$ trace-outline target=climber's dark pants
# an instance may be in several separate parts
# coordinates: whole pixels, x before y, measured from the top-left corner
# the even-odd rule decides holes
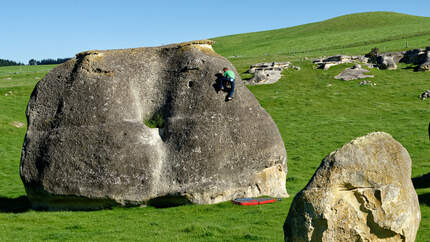
[[[227,97],[232,97],[234,93],[235,85],[235,79],[233,79],[226,77],[222,77],[221,79],[220,77],[219,85],[219,89],[222,90],[223,88],[223,83],[227,81],[230,82],[231,86],[230,91],[229,89],[229,93]]]

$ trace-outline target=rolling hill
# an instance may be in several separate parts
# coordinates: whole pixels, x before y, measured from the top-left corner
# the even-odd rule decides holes
[[[357,54],[362,53],[366,53],[373,47],[377,47],[382,51],[400,50],[406,48],[406,41],[408,45],[408,48],[419,47],[430,45],[430,17],[422,17],[390,12],[367,12],[341,16],[324,21],[286,28],[267,31],[242,34],[213,38],[216,42],[214,47],[217,52],[231,59],[238,58],[253,58],[267,56],[278,58],[305,56],[310,56],[315,57],[323,55],[332,55],[342,53]]]

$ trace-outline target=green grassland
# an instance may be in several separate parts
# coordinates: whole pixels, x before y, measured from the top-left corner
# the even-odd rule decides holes
[[[301,67],[301,71],[289,70],[284,72],[283,78],[275,84],[249,87],[261,104],[272,116],[279,128],[288,152],[288,165],[287,188],[291,197],[275,203],[260,206],[244,207],[234,205],[229,202],[213,205],[190,205],[160,209],[152,207],[120,208],[88,212],[47,212],[30,210],[26,203],[24,189],[19,176],[19,164],[21,148],[26,129],[13,126],[13,122],[25,122],[25,109],[34,84],[55,66],[32,66],[0,67],[0,241],[39,241],[43,240],[126,241],[283,241],[282,227],[293,197],[306,185],[324,156],[353,139],[373,131],[384,131],[393,135],[410,153],[413,163],[412,176],[416,177],[430,172],[430,144],[427,132],[429,117],[430,100],[419,100],[419,94],[430,88],[430,73],[414,72],[410,66],[401,63],[399,70],[370,70],[376,78],[370,79],[377,86],[360,86],[358,81],[342,81],[332,78],[349,64],[332,67],[327,71],[315,69],[310,60],[304,60],[305,56],[331,55],[340,53],[351,54],[364,54],[374,47],[389,50],[402,50],[407,36],[409,47],[424,47],[430,44],[430,33],[424,33],[430,26],[430,18],[425,18],[393,13],[382,13],[378,12],[343,16],[322,22],[304,25],[291,28],[216,38],[215,50],[230,60],[244,77],[249,77],[242,73],[252,64],[264,61],[291,61]],[[417,241],[427,241],[430,236],[430,188],[416,189],[419,196],[422,218]]]

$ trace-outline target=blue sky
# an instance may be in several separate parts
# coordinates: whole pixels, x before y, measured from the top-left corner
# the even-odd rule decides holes
[[[55,0],[24,1],[20,0],[8,1],[4,0],[0,4],[0,58],[18,61],[26,63],[32,58],[38,59],[72,57],[79,52],[92,49],[108,49],[150,46],[250,32],[281,28],[319,21],[334,17],[351,13],[371,11],[391,11],[422,16],[430,16],[430,5],[427,0],[401,1],[372,0],[348,1],[344,0],[324,1],[290,1],[286,0],[258,1],[251,0],[243,1],[226,0],[210,1],[197,1],[193,0],[171,1],[160,0],[156,1],[113,0]]]

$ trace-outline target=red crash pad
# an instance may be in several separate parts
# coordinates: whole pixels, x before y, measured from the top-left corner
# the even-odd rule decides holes
[[[264,204],[276,202],[276,199],[274,198],[239,198],[232,200],[232,203],[240,205],[244,205],[247,206]]]

